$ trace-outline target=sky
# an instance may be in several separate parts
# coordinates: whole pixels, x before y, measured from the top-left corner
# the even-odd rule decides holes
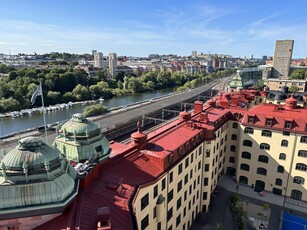
[[[264,55],[272,56],[274,54],[275,40],[295,39],[293,55],[294,58],[307,57],[307,2],[303,0],[218,0],[209,1],[205,0],[125,0],[54,0],[50,1],[38,0],[18,0],[10,1],[0,0],[0,53],[12,54],[36,52],[40,54],[52,52],[89,53],[93,50],[97,50],[107,55],[111,52],[115,52],[119,55],[134,56],[147,56],[151,54],[167,54],[190,55],[193,50],[205,53],[229,54],[238,57],[260,57]]]

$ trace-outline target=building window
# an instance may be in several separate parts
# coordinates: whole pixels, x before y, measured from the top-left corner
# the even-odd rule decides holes
[[[153,218],[156,218],[156,205],[153,210]]]
[[[173,162],[173,155],[170,155],[169,158],[169,164],[172,164]]]
[[[185,167],[186,169],[189,165],[189,158],[186,158],[185,161]]]
[[[282,140],[281,142],[281,146],[284,147],[288,147],[288,141],[286,140]]]
[[[141,210],[143,210],[146,206],[147,208],[147,206],[149,203],[149,194],[148,193],[144,196],[143,197],[141,200]]]
[[[170,172],[169,177],[169,183],[172,183],[173,179],[173,172]]]
[[[173,198],[173,188],[168,194],[167,199],[168,204]]]
[[[203,192],[203,200],[207,200],[207,192]]]
[[[232,134],[231,136],[231,140],[235,140],[236,142],[237,138],[237,135],[236,134]]]
[[[183,148],[181,146],[178,150],[178,155],[181,156],[182,156],[183,152]]]
[[[167,212],[167,221],[169,221],[173,216],[173,208],[169,208],[171,209]]]
[[[144,230],[148,227],[149,223],[149,215],[147,215],[142,219],[141,224],[141,230]]]
[[[157,225],[157,230],[161,230],[162,229],[161,222],[158,222]]]
[[[229,163],[235,163],[235,158],[233,157],[229,157]]]
[[[182,164],[183,163],[179,164],[178,169],[178,174],[179,176],[182,172]]]
[[[181,206],[181,196],[177,201],[177,211]]]
[[[275,180],[275,185],[282,186],[282,179],[278,178]]]
[[[249,140],[243,140],[243,146],[252,147],[253,146],[253,142]]]
[[[302,184],[303,185],[305,181],[305,179],[299,176],[295,176],[293,180],[293,183],[300,184]]]
[[[236,146],[235,145],[231,145],[230,148],[231,153],[232,152],[236,152]]]
[[[208,178],[204,178],[204,186],[208,186]]]
[[[302,198],[302,192],[298,190],[292,190],[291,193],[291,197],[292,199],[300,201]]]
[[[282,160],[286,160],[286,154],[284,153],[280,153],[279,155],[279,159]]]
[[[178,227],[181,221],[181,214],[179,214],[176,219],[176,227]]]
[[[288,121],[286,121],[285,126],[286,129],[291,129],[292,125],[292,122]]]
[[[268,163],[269,159],[267,156],[261,155],[258,157],[258,161],[264,163]]]
[[[302,157],[307,158],[307,150],[299,150],[298,152],[298,156]]]
[[[283,131],[283,135],[286,136],[290,136],[290,132],[286,131]]]
[[[263,168],[259,167],[257,169],[257,174],[266,176],[267,174],[267,170]]]
[[[245,159],[251,159],[251,153],[247,152],[243,151],[245,152],[242,152],[241,157]]]
[[[300,140],[301,143],[307,143],[307,136],[302,136]]]
[[[237,129],[238,129],[238,123],[233,123],[232,126],[232,128]]]
[[[166,180],[165,177],[162,181],[162,192],[165,188],[166,184]]]
[[[302,163],[297,163],[296,166],[296,170],[303,171],[307,171],[307,165]]]
[[[199,161],[198,164],[198,170],[202,169],[201,168],[201,161]]]
[[[267,117],[266,122],[266,126],[271,126],[272,124],[272,119],[268,119]]]
[[[254,117],[252,116],[248,116],[248,123],[253,123],[254,121]]]
[[[284,167],[280,165],[277,167],[277,172],[280,173],[284,173]]]
[[[254,129],[249,127],[247,127],[244,129],[244,133],[249,134],[253,134],[254,133]]]
[[[202,153],[202,146],[200,146],[199,149],[199,155],[203,154]]]
[[[270,150],[270,145],[266,143],[261,143],[260,145],[260,149],[266,150]]]
[[[250,170],[250,166],[247,164],[241,164],[240,167],[241,170],[248,171]]]
[[[181,191],[182,187],[182,181],[180,181],[179,183],[178,181],[177,188],[177,192]]]
[[[261,134],[263,136],[268,137],[272,137],[272,132],[268,130],[263,130]]]
[[[210,157],[210,149],[206,149],[206,157]]]
[[[188,180],[188,174],[185,175],[184,184],[187,184]]]
[[[158,186],[157,184],[154,188],[154,190],[153,194],[154,198],[156,198],[158,194]]]
[[[205,164],[205,172],[208,172],[209,170],[209,164]]]

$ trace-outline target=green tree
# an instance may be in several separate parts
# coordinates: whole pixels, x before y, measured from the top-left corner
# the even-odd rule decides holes
[[[19,101],[18,101],[15,99],[11,97],[7,99],[0,99],[0,111],[2,112],[6,112],[10,111],[19,110],[21,107]]]
[[[91,116],[98,115],[102,114],[107,111],[107,108],[105,106],[98,104],[93,104],[95,105],[91,105],[84,108],[83,115],[86,117]]]
[[[50,105],[51,104],[56,104],[60,102],[61,102],[61,96],[60,92],[52,91],[48,91],[47,95],[47,99]]]
[[[297,86],[293,85],[291,85],[289,89],[289,93],[290,92],[294,93],[299,91],[299,88]]]
[[[290,76],[291,79],[306,79],[307,77],[307,70],[303,69],[297,69],[293,71]]]
[[[72,92],[68,92],[64,94],[63,97],[62,101],[66,103],[71,102],[76,100],[76,98]]]
[[[72,91],[75,97],[78,101],[87,100],[91,98],[91,95],[89,89],[85,86],[81,86],[83,85],[79,84],[72,90],[74,91]]]

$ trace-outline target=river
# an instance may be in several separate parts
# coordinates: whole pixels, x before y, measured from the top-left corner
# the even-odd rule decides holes
[[[0,137],[6,136],[11,134],[20,132],[37,127],[43,125],[43,117],[42,113],[38,113],[31,116],[27,116],[19,117],[15,118],[7,117],[0,119]],[[123,106],[133,103],[155,98],[165,96],[173,92],[174,89],[165,89],[159,90],[153,92],[143,93],[134,93],[136,94],[120,97],[115,97],[111,99],[104,100],[101,104],[105,106],[109,109],[116,107]],[[46,120],[47,124],[51,124],[62,121],[67,120],[71,117],[71,115],[75,113],[82,112],[85,106],[85,105],[78,104],[68,109],[54,110],[56,111],[48,112],[46,114]]]

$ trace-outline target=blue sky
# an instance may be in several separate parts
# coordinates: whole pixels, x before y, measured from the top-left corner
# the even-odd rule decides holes
[[[28,53],[35,52],[40,53],[53,52],[90,53],[93,48],[106,54],[115,52],[120,55],[146,56],[152,53],[167,54],[190,55],[192,51],[230,54],[234,56],[248,56],[260,57],[264,55],[274,55],[275,40],[290,39],[295,40],[293,57],[307,57],[307,2],[303,0],[288,1],[280,0],[260,0],[254,1],[222,0],[218,1],[196,0],[151,0],[125,0],[89,0],[85,1],[75,0],[54,0],[50,1],[38,0],[20,0],[6,1],[2,0],[0,4],[0,53]]]

